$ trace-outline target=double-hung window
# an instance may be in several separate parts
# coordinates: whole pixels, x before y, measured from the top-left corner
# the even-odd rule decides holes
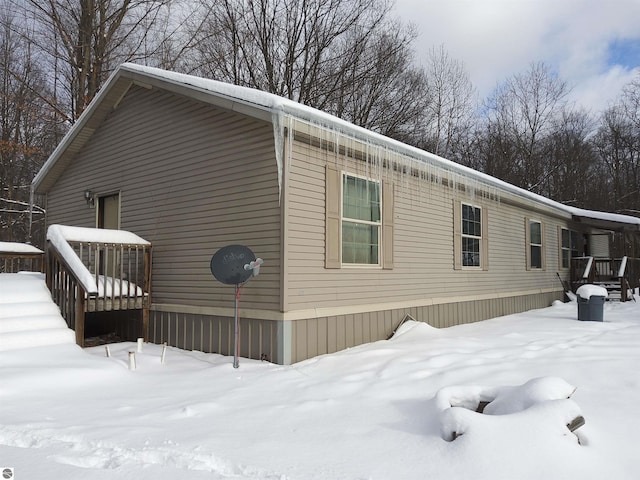
[[[481,267],[482,221],[481,208],[465,204],[462,204],[462,213],[461,217],[462,221],[462,266],[467,267]]]
[[[572,252],[571,245],[571,231],[562,227],[561,232],[561,268],[567,269],[570,265],[571,253]]]
[[[540,221],[528,219],[527,231],[528,261],[527,269],[543,269],[544,263],[543,227]]]
[[[394,184],[386,180],[374,180],[341,171],[336,166],[329,163],[326,167],[325,186],[325,269],[339,269],[345,267],[360,266],[364,267],[377,266],[385,270],[393,270],[394,208]]]
[[[342,264],[375,265],[380,265],[380,243],[382,222],[381,199],[381,187],[379,182],[343,173],[342,204]]]
[[[487,271],[489,267],[489,252],[488,243],[489,233],[488,208],[464,203],[457,199],[453,199],[453,231],[454,235],[453,242],[453,264],[454,270],[466,269]]]

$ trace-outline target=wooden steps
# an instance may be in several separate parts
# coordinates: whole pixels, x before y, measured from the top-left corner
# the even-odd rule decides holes
[[[608,293],[606,300],[609,301],[622,301],[622,290],[620,281],[616,279],[617,280],[613,280],[599,281],[593,282],[594,285],[600,286],[606,289]]]

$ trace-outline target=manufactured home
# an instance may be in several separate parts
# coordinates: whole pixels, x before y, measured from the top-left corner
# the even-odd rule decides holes
[[[388,337],[407,315],[440,328],[548,306],[565,295],[563,285],[592,279],[585,265],[600,261],[600,271],[624,272],[623,297],[637,284],[637,240],[640,218],[573,209],[434,155],[360,128],[327,114],[264,92],[138,65],[123,64],[113,74],[34,179],[32,189],[46,206],[47,224],[125,230],[139,236],[152,246],[147,316],[136,328],[151,341],[190,349],[228,354],[232,351],[234,288],[216,281],[210,270],[210,258],[221,247],[235,243],[247,246],[265,261],[259,273],[240,290],[241,355],[286,364]],[[120,257],[113,252],[113,271],[117,271]],[[136,315],[125,317],[125,323],[136,323]],[[87,322],[103,322],[99,316]]]

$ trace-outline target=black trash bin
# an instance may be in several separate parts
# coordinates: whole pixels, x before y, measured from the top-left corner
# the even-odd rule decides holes
[[[603,315],[605,296],[601,295],[595,295],[591,294],[588,298],[583,298],[578,291],[577,293],[578,313],[578,320],[583,321],[603,321]]]

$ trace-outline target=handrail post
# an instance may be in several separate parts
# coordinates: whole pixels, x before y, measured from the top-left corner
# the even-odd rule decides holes
[[[149,322],[151,298],[151,267],[152,255],[151,246],[144,248],[144,284],[142,302],[142,319],[143,337],[145,342],[149,342]],[[144,292],[149,292],[145,302]]]
[[[626,302],[628,299],[627,283],[626,278],[626,274],[628,259],[627,255],[622,257],[620,264],[617,274],[618,280],[620,284],[621,300],[622,302]]]
[[[47,241],[47,246],[45,249],[45,257],[44,261],[46,265],[44,269],[45,273],[45,281],[46,285],[50,292],[52,292],[52,281],[53,261],[49,246]]]
[[[593,266],[593,260],[594,260],[592,256],[586,257],[587,259],[587,264],[583,273],[582,278],[587,280],[588,282],[592,282],[595,277]]]
[[[75,307],[75,324],[76,342],[80,347],[84,347],[85,325],[85,296],[86,294],[82,286],[78,284],[77,287],[77,293],[78,297],[76,298]]]

